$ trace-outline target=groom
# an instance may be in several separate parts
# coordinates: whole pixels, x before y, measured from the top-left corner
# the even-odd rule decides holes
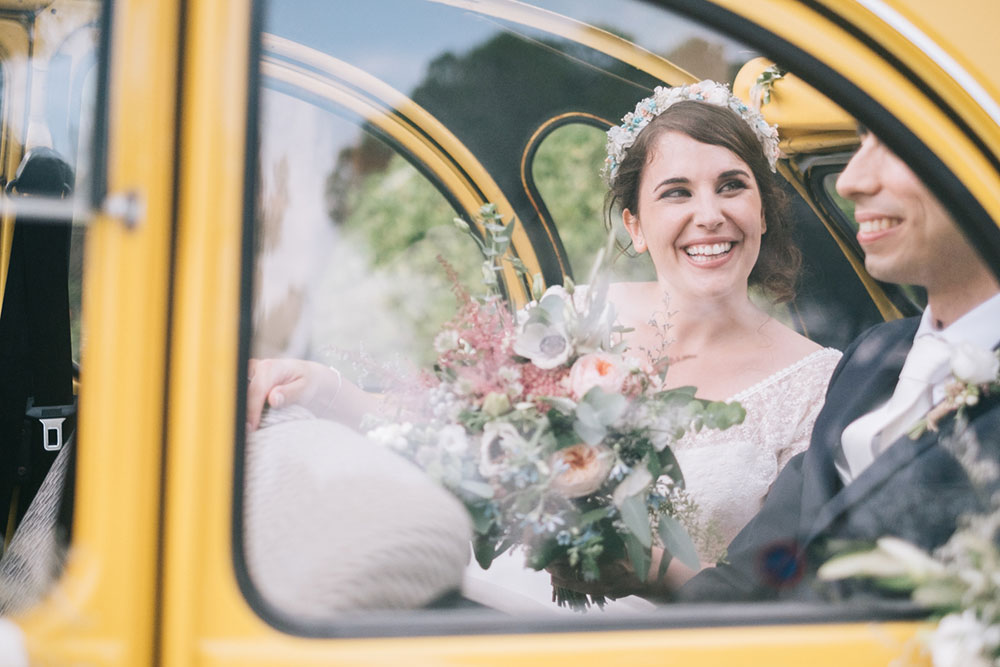
[[[945,386],[952,380],[949,358],[954,347],[965,342],[990,351],[1000,342],[1000,288],[994,275],[969,244],[946,211],[909,168],[874,135],[862,131],[861,146],[837,181],[838,193],[854,202],[867,271],[880,280],[926,287],[929,303],[922,317],[889,322],[875,327],[860,336],[846,351],[830,382],[825,405],[816,422],[809,449],[785,466],[760,512],[730,544],[726,563],[703,571],[679,591],[679,598],[689,601],[812,599],[850,594],[845,584],[838,590],[815,579],[815,571],[839,544],[873,541],[884,535],[897,536],[930,550],[949,539],[959,514],[984,510],[1000,486],[995,474],[979,474],[974,462],[1000,463],[1000,401],[995,393],[964,409],[969,427],[958,429],[953,411],[943,415],[934,429],[912,438],[908,431],[945,397]]]

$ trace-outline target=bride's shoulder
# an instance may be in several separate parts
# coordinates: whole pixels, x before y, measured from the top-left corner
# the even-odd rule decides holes
[[[782,324],[775,322],[775,326],[770,335],[770,343],[774,350],[781,350],[782,366],[792,366],[817,368],[825,372],[831,372],[842,356],[840,351],[833,348],[825,347]]]

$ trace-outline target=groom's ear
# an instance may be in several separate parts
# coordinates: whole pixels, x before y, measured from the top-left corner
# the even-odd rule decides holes
[[[624,226],[630,237],[635,251],[640,254],[646,251],[647,247],[638,217],[632,213],[629,209],[624,209],[622,213]]]

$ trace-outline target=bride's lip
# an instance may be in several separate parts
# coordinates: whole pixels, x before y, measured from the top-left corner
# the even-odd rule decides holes
[[[733,255],[733,251],[739,243],[735,240],[730,238],[712,237],[685,243],[680,250],[691,265],[701,268],[714,268],[729,262]]]

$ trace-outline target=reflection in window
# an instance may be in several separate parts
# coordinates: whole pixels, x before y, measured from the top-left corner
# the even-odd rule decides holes
[[[580,282],[586,279],[600,249],[604,246],[607,236],[603,210],[606,187],[600,173],[605,156],[606,132],[592,126],[576,123],[557,128],[544,138],[535,156],[532,166],[532,174],[536,185],[558,231],[569,259],[573,277]],[[636,256],[630,249],[630,240],[620,222],[620,215],[616,215],[615,232],[619,250],[613,266],[615,280],[641,281],[654,279],[654,273],[648,255]]]
[[[341,118],[284,95],[268,94],[265,98],[262,179],[254,356],[296,356],[338,365],[345,360],[365,366],[393,364],[405,359],[406,364],[425,365],[433,353],[433,337],[457,307],[442,257],[467,286],[478,282],[481,258],[475,244],[451,222],[457,213],[436,188],[392,147]]]
[[[571,122],[543,132],[570,117],[614,123],[665,78],[687,79],[668,60],[694,75],[731,82],[738,67],[757,54],[645,2],[541,0],[539,12],[522,3],[462,3],[374,0],[362,6],[269,2],[263,30],[288,43],[264,56],[267,67],[287,66],[287,79],[266,68],[261,106],[251,353],[253,357],[305,359],[322,363],[326,391],[308,409],[324,416],[359,387],[385,393],[400,368],[428,370],[435,357],[435,337],[457,306],[441,256],[471,294],[481,293],[479,248],[450,224],[456,208],[498,192],[514,210],[549,284],[562,278],[558,245],[565,249],[574,279],[583,281],[604,238],[602,165],[606,135],[595,125]],[[397,495],[413,481],[390,473],[390,456],[344,424],[285,409],[268,412],[265,428],[249,432],[246,450],[245,526],[247,566],[260,594],[298,620],[337,620],[345,610],[427,606],[435,601],[411,595],[373,599],[377,585],[345,601],[341,587],[372,572],[362,567],[387,561],[379,582],[399,593],[454,555],[415,561],[397,522],[433,535],[443,523],[462,524],[461,514]],[[798,300],[775,315],[796,322],[820,343],[848,341],[878,317],[849,263],[802,198],[795,200],[796,241],[808,260]],[[516,615],[569,613],[552,604],[549,575],[529,570],[520,551],[498,557],[485,573],[474,564],[462,575],[469,549],[466,537],[452,582],[466,600]],[[619,281],[648,280],[654,276],[648,258],[618,260]],[[578,19],[641,46],[619,58],[609,52],[606,32],[581,30]],[[651,603],[635,599],[615,601],[602,615],[651,609]],[[391,427],[412,428],[404,404]],[[528,196],[523,166],[541,198]]]

